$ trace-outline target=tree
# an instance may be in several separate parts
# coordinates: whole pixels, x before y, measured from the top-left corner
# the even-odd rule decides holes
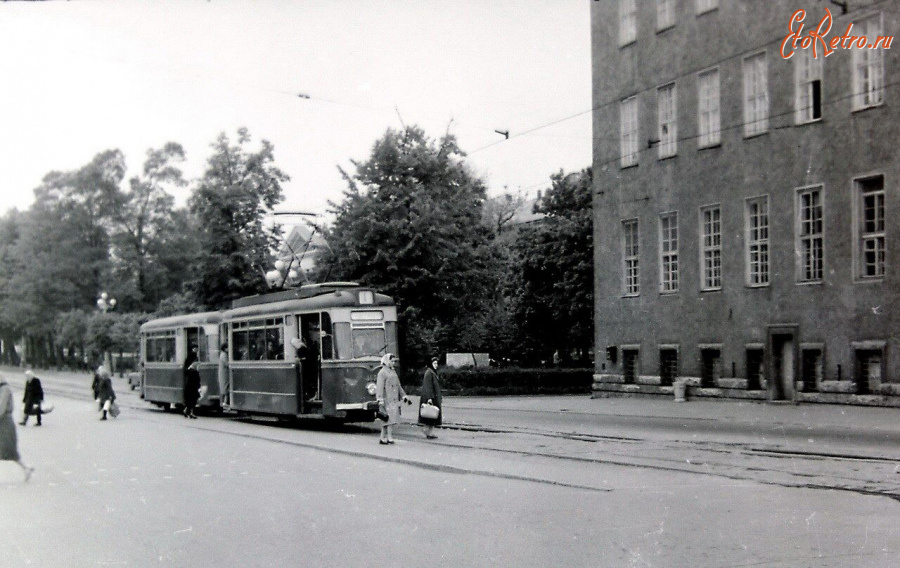
[[[326,234],[332,255],[324,262],[332,277],[357,281],[376,288],[394,297],[399,306],[401,321],[406,332],[402,339],[404,356],[413,363],[420,362],[436,349],[481,347],[484,338],[474,326],[479,315],[484,313],[496,283],[496,267],[488,239],[488,231],[481,222],[486,185],[469,170],[454,137],[449,135],[438,141],[430,140],[419,127],[409,127],[399,131],[391,129],[375,143],[370,157],[365,162],[353,162],[356,172],[352,175],[342,172],[349,185],[340,204],[331,203],[335,221]]]
[[[502,234],[505,226],[511,222],[519,208],[523,205],[525,199],[522,193],[514,193],[506,192],[496,197],[485,200],[483,211],[484,223],[490,228],[494,236],[498,236]]]
[[[561,171],[551,176],[552,186],[534,210],[547,216],[539,222],[522,228],[517,241],[513,244],[512,273],[507,287],[524,349],[531,353],[533,359],[548,359],[554,350],[559,350],[564,358],[574,348],[584,355],[589,351],[593,337],[593,251],[592,228],[592,171],[588,169],[568,175]]]
[[[0,343],[2,343],[2,352],[0,352],[0,363],[17,365],[19,361],[14,348],[15,341],[21,334],[22,328],[20,323],[17,319],[11,297],[12,276],[17,268],[14,252],[16,244],[20,237],[21,227],[21,213],[15,209],[10,209],[0,220]]]
[[[264,215],[283,199],[282,184],[290,178],[274,165],[274,147],[264,139],[258,152],[250,152],[247,148],[251,138],[246,128],[242,128],[238,131],[237,142],[234,146],[223,132],[212,146],[214,151],[208,162],[207,170],[190,198],[189,205],[199,224],[203,254],[199,262],[198,275],[191,284],[194,294],[211,308],[222,307],[234,298],[266,291],[265,274],[272,266],[272,252],[278,244],[277,235],[265,231],[263,221]]]
[[[153,309],[161,298],[181,288],[166,289],[166,267],[160,263],[160,256],[174,252],[188,252],[181,248],[167,249],[166,244],[185,227],[179,227],[175,218],[174,199],[166,190],[166,186],[180,187],[186,184],[176,164],[184,161],[184,151],[180,144],[170,142],[162,148],[148,150],[141,177],[131,177],[129,190],[125,194],[115,217],[114,243],[120,279],[124,285],[120,287],[120,305],[126,308]],[[179,254],[184,262],[190,264],[189,255]]]

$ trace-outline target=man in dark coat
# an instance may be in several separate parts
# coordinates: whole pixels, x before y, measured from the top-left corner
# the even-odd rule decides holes
[[[433,439],[437,437],[434,433],[434,426],[442,424],[442,410],[436,419],[431,419],[421,416],[421,405],[426,403],[437,406],[440,411],[442,404],[442,397],[437,372],[439,361],[437,357],[432,358],[429,368],[425,372],[421,391],[419,423],[425,425],[425,434],[428,439]]]
[[[41,406],[44,396],[40,379],[36,377],[30,369],[25,372],[26,379],[23,398],[24,408],[24,417],[20,425],[25,426],[30,416],[35,414],[37,421],[37,426],[42,426],[42,411]]]
[[[189,355],[185,362],[183,394],[184,402],[184,416],[188,418],[197,419],[194,410],[200,398],[201,379],[199,372],[199,363],[196,358]]]

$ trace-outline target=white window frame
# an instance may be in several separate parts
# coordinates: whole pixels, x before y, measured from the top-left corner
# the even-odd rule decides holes
[[[797,188],[795,194],[795,255],[797,260],[796,277],[798,284],[817,284],[823,282],[825,271],[825,206],[824,185],[819,184]],[[805,195],[818,195],[818,204],[809,204],[810,214],[806,214],[803,199]],[[818,230],[817,232],[812,208],[818,208]],[[815,253],[817,245],[819,252],[819,266],[815,266]]]
[[[619,0],[618,4],[619,18],[619,38],[620,48],[635,42],[637,38],[637,13],[636,0]]]
[[[880,47],[876,49],[860,48],[852,46],[853,107],[854,111],[881,105],[884,101],[884,49]],[[882,14],[878,13],[854,23],[854,27],[860,26],[854,30],[854,35],[866,35],[868,45],[874,45],[883,29]]]
[[[675,0],[656,0],[657,31],[661,31],[675,26]]]
[[[766,53],[764,51],[743,58],[744,104],[744,133],[747,137],[762,134],[768,131],[769,108],[768,85],[768,77]]]
[[[797,50],[794,55],[795,87],[795,124],[803,124],[822,120],[824,86],[823,77],[823,68],[824,56],[813,58],[813,49]],[[818,117],[813,116],[815,108],[814,103],[814,84],[817,80],[819,84],[819,94]]]
[[[637,296],[640,292],[640,276],[639,255],[640,251],[639,228],[639,221],[636,217],[631,219],[625,219],[621,221],[622,233],[623,269],[623,296]]]
[[[678,215],[676,211],[661,214],[659,218],[659,231],[658,235],[659,245],[660,293],[676,293],[679,289],[679,240]]]
[[[714,10],[718,8],[719,4],[718,0],[697,0],[696,3],[697,16]]]
[[[751,287],[761,287],[770,285],[770,262],[771,254],[769,232],[770,234],[768,195],[763,195],[745,199],[745,248],[746,284]]]
[[[658,157],[661,159],[677,155],[677,92],[675,83],[671,83],[657,88],[658,112]]]
[[[886,204],[886,193],[883,175],[874,175],[853,179],[854,203],[854,221],[856,280],[861,281],[879,281],[884,279],[887,271]],[[868,195],[874,198],[876,207],[873,227],[867,228],[867,211],[865,200]],[[875,268],[873,274],[868,272],[869,263],[866,254],[870,246],[876,255]],[[862,183],[870,180],[881,179],[881,189],[867,189]]]
[[[719,68],[713,68],[698,74],[698,122],[699,128],[698,147],[703,148],[718,145],[721,141],[720,91]]]
[[[714,204],[700,208],[699,222],[700,226],[700,275],[701,291],[721,290],[723,277],[722,262],[722,210],[720,204]]]
[[[636,95],[623,100],[620,104],[620,141],[621,167],[629,167],[638,164],[638,100]]]

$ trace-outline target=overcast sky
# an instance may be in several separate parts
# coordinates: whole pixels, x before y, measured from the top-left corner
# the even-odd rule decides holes
[[[486,179],[492,194],[521,187],[533,195],[557,169],[576,170],[591,164],[589,4],[588,0],[449,0],[189,1],[165,2],[0,2],[0,213],[11,207],[26,208],[33,202],[33,190],[48,171],[77,169],[102,150],[119,147],[126,155],[130,177],[141,168],[146,150],[176,140],[187,150],[186,174],[192,178],[202,175],[212,142],[223,130],[233,136],[238,127],[246,126],[257,141],[264,137],[274,143],[276,163],[291,176],[283,208],[325,212],[328,200],[340,199],[344,185],[336,166],[350,167],[349,159],[364,159],[385,128],[417,123],[434,137],[451,128],[476,171]],[[520,136],[515,134],[580,113],[576,118]],[[493,129],[509,130],[513,138],[479,150],[503,139]],[[188,190],[175,195],[183,203]]]

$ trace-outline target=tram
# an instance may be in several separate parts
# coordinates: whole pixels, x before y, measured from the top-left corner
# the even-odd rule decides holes
[[[201,380],[201,391],[205,393],[198,403],[198,407],[221,407],[218,376],[221,312],[205,312],[157,319],[144,323],[140,328],[141,339],[140,343],[141,367],[140,392],[143,399],[165,409],[182,405],[184,379],[183,364],[188,354],[196,348]]]
[[[235,300],[231,309],[222,313],[221,324],[222,333],[230,347],[226,381],[225,408],[242,414],[287,417],[318,416],[353,422],[374,420],[375,410],[376,372],[384,352],[397,353],[397,310],[392,298],[355,283],[337,282],[318,284]]]

